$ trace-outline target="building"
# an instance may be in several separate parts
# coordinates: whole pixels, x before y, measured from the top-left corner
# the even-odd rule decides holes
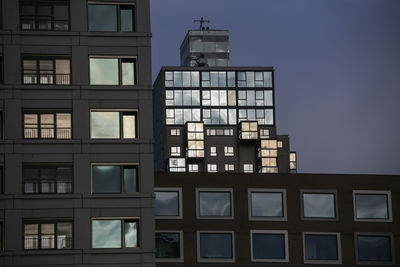
[[[152,112],[151,45],[149,1],[145,0],[136,1],[30,0],[1,0],[2,17],[0,54],[2,62],[1,105],[1,132],[0,151],[1,177],[0,212],[1,241],[0,266],[125,266],[129,265],[154,266],[153,151],[153,124],[148,118]]]

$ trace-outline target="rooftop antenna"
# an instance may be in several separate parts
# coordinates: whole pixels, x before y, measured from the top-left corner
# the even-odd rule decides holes
[[[204,30],[205,28],[203,27],[203,23],[205,23],[205,22],[209,24],[210,24],[210,20],[204,20],[202,16],[200,20],[193,20],[194,23],[199,22],[200,26],[199,28],[200,30]],[[209,27],[206,28],[209,29]]]

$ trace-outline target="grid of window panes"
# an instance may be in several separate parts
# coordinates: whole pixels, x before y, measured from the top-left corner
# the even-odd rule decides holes
[[[24,193],[72,193],[72,166],[54,166],[50,165],[46,166],[28,166],[23,166],[23,175]]]
[[[23,57],[23,75],[22,80],[23,84],[45,84],[68,85],[71,83],[71,78],[70,59],[66,58],[51,58],[41,57],[37,58],[31,57]]]
[[[203,158],[204,156],[204,127],[203,123],[194,123],[190,122],[192,123],[187,123],[187,138],[188,142],[187,147],[187,157],[192,158]]]
[[[241,128],[240,135],[240,139],[249,140],[254,139],[258,139],[258,126],[257,122],[241,122]]]
[[[297,165],[296,152],[290,152],[290,173],[297,173]]]
[[[186,162],[185,158],[169,158],[168,167],[170,172],[185,172],[186,170]]]
[[[24,139],[72,139],[71,117],[71,113],[63,111],[24,111]]]
[[[272,78],[272,71],[249,71],[245,72],[225,71],[165,71],[165,97],[166,115],[166,125],[181,125],[189,121],[203,121],[205,125],[237,125],[238,122],[245,121],[257,121],[259,125],[274,125]]]
[[[26,221],[24,224],[24,249],[28,250],[35,249],[71,249],[73,245],[72,238],[72,222],[68,221],[59,221],[55,222],[49,221],[42,221],[38,222],[34,221]]]
[[[261,173],[276,173],[278,172],[277,159],[277,140],[268,140],[262,139],[260,142],[260,148],[258,156],[259,156],[261,163],[261,165],[259,171]]]

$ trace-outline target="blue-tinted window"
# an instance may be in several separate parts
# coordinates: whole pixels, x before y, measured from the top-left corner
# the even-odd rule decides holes
[[[303,207],[304,215],[303,213],[304,218],[318,218],[327,219],[331,218],[332,219],[336,218],[335,197],[335,193],[302,193],[303,203]]]
[[[98,219],[92,221],[92,248],[129,248],[138,246],[138,223],[136,220],[112,219]]]
[[[199,192],[199,216],[216,216],[227,217],[232,216],[231,207],[231,192]]]
[[[284,217],[283,204],[283,193],[279,192],[251,192],[251,215],[254,217]]]
[[[137,166],[132,166],[128,165],[124,166],[114,165],[92,165],[92,193],[130,193],[138,191],[138,181],[137,174],[138,170]]]
[[[392,257],[391,240],[390,236],[379,236],[357,235],[357,241],[358,261],[375,262],[392,262]]]
[[[200,233],[200,259],[233,259],[232,237],[232,233]]]
[[[179,192],[177,191],[156,191],[155,194],[155,215],[158,216],[179,216]]]
[[[285,234],[281,233],[252,233],[253,259],[256,260],[285,260],[286,256],[285,245]]]
[[[304,238],[305,252],[305,260],[338,260],[338,244],[337,235],[329,235],[305,234]]]
[[[160,232],[156,233],[156,258],[161,259],[161,258],[170,259],[176,259],[181,257],[180,252],[180,234],[178,233],[163,233]]]

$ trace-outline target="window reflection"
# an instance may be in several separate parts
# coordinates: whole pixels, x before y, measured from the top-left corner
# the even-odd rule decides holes
[[[124,139],[132,139],[137,138],[137,115],[135,111],[91,111],[91,138],[96,139],[120,139],[121,137]]]
[[[253,247],[252,256],[253,260],[284,260],[287,258],[285,246],[286,246],[285,241],[285,234],[281,233],[252,233],[252,249]]]
[[[338,245],[337,234],[322,235],[324,234],[304,234],[305,258],[307,260],[320,260],[335,261],[339,260],[338,251]]]
[[[388,194],[367,194],[357,193],[355,194],[356,210],[356,215],[357,219],[389,219]]]
[[[233,259],[233,250],[232,245],[233,239],[231,233],[200,233],[200,241],[199,239],[200,247],[200,259]]]
[[[393,258],[392,254],[393,254],[391,242],[391,236],[379,235],[371,235],[365,234],[367,235],[357,235],[357,249],[358,261],[367,262],[382,262],[380,263],[387,262],[392,262]]]
[[[199,192],[199,216],[220,216],[227,217],[232,216],[231,207],[231,192]]]
[[[155,194],[155,215],[158,216],[179,216],[179,192],[156,191]]]
[[[180,252],[180,233],[172,233],[168,232],[168,233],[157,232],[156,235],[156,258],[161,259],[161,258],[170,259],[176,259],[181,257]]]
[[[335,201],[335,193],[303,193],[303,200],[304,218],[336,218]]]
[[[251,213],[253,217],[283,217],[283,193],[265,192],[251,192],[251,209],[252,207]]]

